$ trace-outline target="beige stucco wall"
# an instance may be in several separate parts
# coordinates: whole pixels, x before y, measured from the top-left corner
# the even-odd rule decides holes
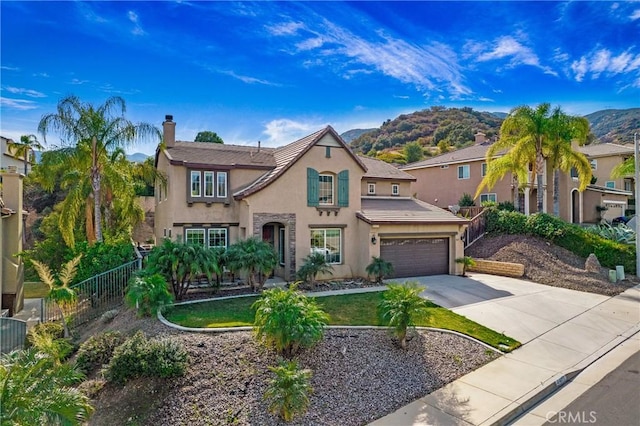
[[[457,164],[453,164],[444,169],[439,166],[413,170],[404,170],[408,173],[416,177],[418,181],[411,183],[411,192],[419,199],[442,208],[457,204],[464,193],[474,196],[481,179],[483,160]],[[491,189],[485,188],[481,193],[496,193],[497,202],[512,201],[511,174],[509,173]],[[466,164],[470,165],[470,179],[458,179],[458,166]],[[475,203],[478,207],[481,201],[477,198]]]
[[[360,192],[363,196],[392,196],[392,185],[395,184],[399,185],[399,197],[407,197],[411,196],[411,181],[400,181],[381,179],[366,178],[362,180],[361,185]],[[371,183],[375,184],[375,195],[370,195],[368,192],[368,184]]]
[[[5,206],[17,212],[1,220],[2,234],[0,254],[2,263],[0,276],[3,308],[10,309],[15,314],[23,309],[23,263],[21,258],[16,255],[22,251],[23,231],[23,222],[22,218],[23,204],[23,175],[19,173],[2,173],[2,196]]]

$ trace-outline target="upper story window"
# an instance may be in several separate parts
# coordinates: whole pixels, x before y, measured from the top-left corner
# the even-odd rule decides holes
[[[615,187],[615,181],[606,181],[605,183],[605,187],[614,189]]]
[[[368,189],[367,193],[370,195],[375,195],[376,191],[376,187],[375,183],[368,183]]]
[[[578,172],[576,168],[574,167],[572,167],[570,171],[570,177],[573,178],[577,179],[578,177]]]
[[[461,165],[463,166],[458,166],[458,179],[469,179],[470,177],[470,166],[468,165]]]
[[[597,160],[595,159],[591,160],[590,161],[591,169],[593,170],[597,170]]]
[[[630,179],[625,179],[624,182],[624,190],[632,192],[633,190],[633,181]]]
[[[485,162],[486,163],[482,163],[481,168],[481,177],[485,177],[487,173],[487,163]]]
[[[188,200],[189,203],[193,202],[204,201],[208,203],[216,201],[220,202],[226,200],[228,193],[228,173],[224,171],[210,171],[190,170],[190,190]]]
[[[319,184],[318,188],[319,194],[319,205],[334,205],[333,193],[334,195],[334,179],[333,175],[325,174],[319,174]]]
[[[201,173],[198,171],[191,171],[191,197],[200,197],[201,195]]]
[[[399,184],[392,184],[391,187],[391,194],[395,196],[400,195]]]
[[[325,206],[348,207],[349,201],[349,170],[343,170],[336,175],[332,173],[325,172],[321,173],[312,168],[307,168],[307,206]],[[336,183],[336,176],[337,178],[337,186]]]

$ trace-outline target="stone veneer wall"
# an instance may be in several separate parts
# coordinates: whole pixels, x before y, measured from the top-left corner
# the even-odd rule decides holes
[[[519,278],[524,275],[524,264],[485,260],[479,259],[474,259],[476,265],[472,267],[470,266],[466,269],[471,272],[475,272]]]
[[[253,235],[259,238],[262,238],[262,229],[265,224],[270,223],[279,223],[284,224],[287,230],[287,236],[289,252],[289,261],[288,263],[289,269],[288,280],[295,280],[296,272],[296,234],[295,230],[296,226],[296,217],[295,213],[287,214],[253,213]]]

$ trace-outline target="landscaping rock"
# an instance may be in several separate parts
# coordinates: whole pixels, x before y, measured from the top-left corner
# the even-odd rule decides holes
[[[591,253],[586,260],[585,265],[585,269],[587,272],[600,273],[601,269],[601,266],[595,254]]]

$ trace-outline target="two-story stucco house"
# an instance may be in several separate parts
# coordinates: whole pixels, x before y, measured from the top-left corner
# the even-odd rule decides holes
[[[584,192],[578,192],[577,174],[572,173],[560,173],[560,217],[568,222],[577,223],[594,223],[602,218],[608,220],[624,215],[628,205],[628,200],[632,195],[633,182],[629,179],[611,179],[610,175],[613,168],[633,154],[633,148],[614,144],[592,144],[576,148],[590,160],[595,183],[588,186]],[[404,166],[400,168],[416,178],[412,191],[418,199],[445,208],[457,204],[464,193],[474,195],[486,172],[486,152],[492,143],[477,137],[475,145]],[[516,190],[512,174],[508,173],[492,188],[485,188],[476,200],[476,206],[485,201],[513,202]],[[526,214],[535,213],[537,204],[537,187],[521,184],[519,189],[520,193],[520,210]],[[544,186],[543,211],[551,212],[553,208],[553,172],[547,169],[544,173]],[[607,211],[599,212],[596,206],[606,207]]]
[[[293,280],[305,257],[314,252],[323,252],[333,267],[333,278],[364,277],[372,256],[380,256],[394,264],[396,278],[432,274],[455,274],[458,267],[454,260],[464,254],[461,238],[468,222],[442,209],[410,197],[410,185],[416,178],[384,162],[355,155],[332,127],[327,127],[292,143],[276,148],[175,141],[175,125],[172,116],[167,116],[163,125],[164,143],[156,153],[156,168],[167,177],[166,185],[158,185],[156,190],[155,229],[156,241],[164,238],[179,239],[212,247],[225,247],[239,240],[255,236],[271,243],[279,255],[279,265],[274,274],[286,280]]]
[[[14,147],[15,142],[11,139],[1,136],[0,137],[0,170],[15,172],[23,172],[25,166],[24,157],[18,156],[15,154]],[[33,164],[31,160],[33,158],[31,153],[31,159],[27,163],[27,173],[29,173]]]

